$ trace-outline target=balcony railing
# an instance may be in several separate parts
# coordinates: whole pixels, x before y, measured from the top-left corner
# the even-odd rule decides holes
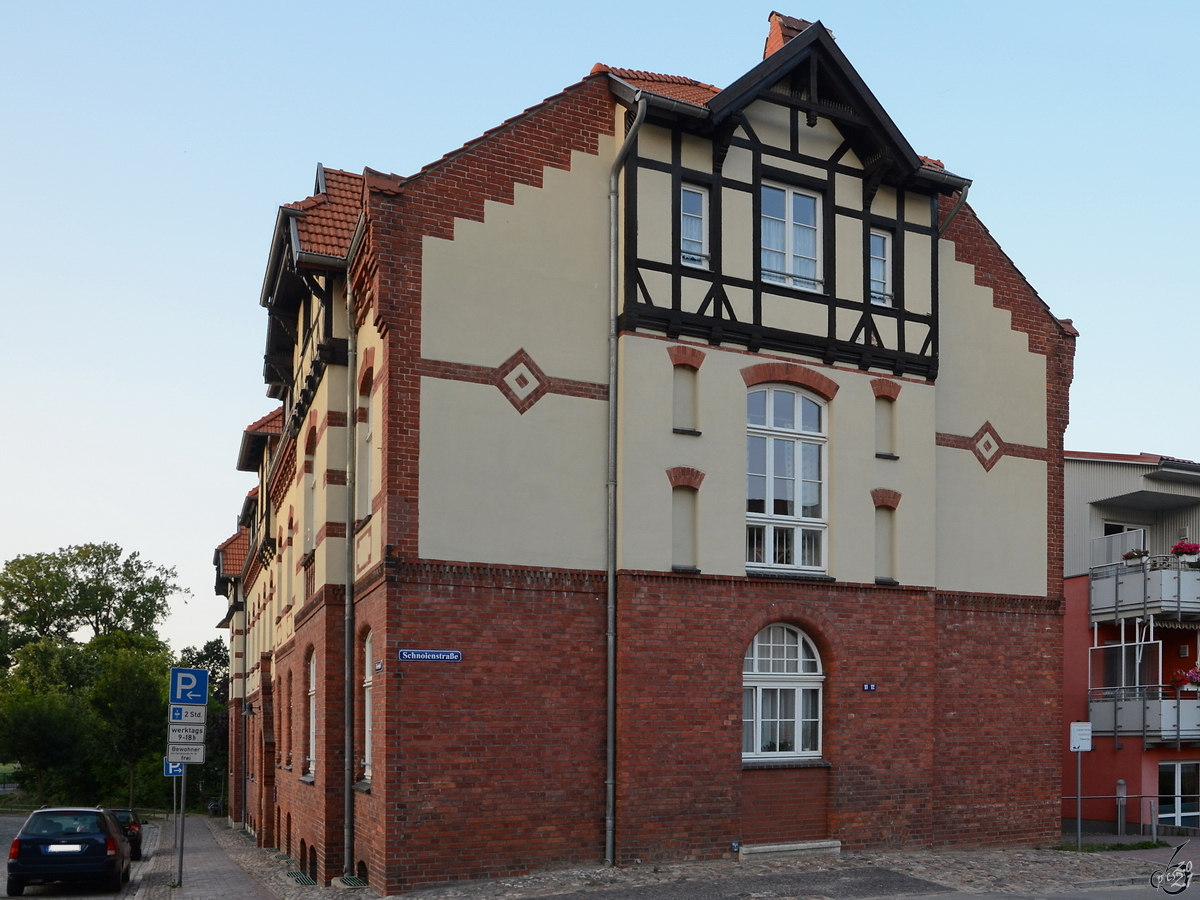
[[[1152,616],[1184,620],[1200,620],[1200,570],[1173,556],[1151,556],[1135,564],[1124,563],[1095,566],[1090,571],[1090,613],[1092,622],[1110,621],[1127,618]]]
[[[1167,685],[1144,685],[1134,687],[1094,688],[1089,691],[1089,720],[1095,735],[1134,738],[1141,737],[1145,745],[1200,740],[1200,697],[1194,688],[1179,690]]]

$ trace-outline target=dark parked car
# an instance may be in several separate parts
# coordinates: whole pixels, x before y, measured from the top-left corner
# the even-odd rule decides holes
[[[130,843],[131,859],[135,861],[142,860],[142,834],[141,830],[142,824],[140,818],[134,809],[126,808],[113,808],[109,810],[121,825]]]
[[[117,892],[130,875],[130,845],[121,826],[107,809],[57,807],[40,809],[29,816],[11,845],[8,863],[7,892],[9,896],[22,896],[26,885],[54,882],[99,882],[108,890]]]

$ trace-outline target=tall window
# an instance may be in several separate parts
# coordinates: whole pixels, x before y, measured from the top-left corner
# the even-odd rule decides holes
[[[306,756],[306,769],[308,775],[315,775],[317,766],[316,756],[317,740],[317,706],[316,702],[317,668],[317,660],[315,652],[310,655],[308,665],[308,691],[307,695],[308,703],[308,736]]]
[[[374,667],[373,646],[373,635],[369,632],[364,641],[364,675],[362,697],[364,730],[363,735],[363,758],[364,778],[369,781],[372,773],[373,727],[372,692]]]
[[[815,757],[821,753],[822,668],[816,649],[808,637],[791,625],[775,624],[757,634],[745,654],[743,672],[743,760]]]
[[[709,268],[708,238],[708,193],[705,189],[685,184],[681,189],[681,235],[680,260],[684,265],[702,268]]]
[[[873,304],[891,306],[893,299],[891,251],[892,236],[887,232],[873,229],[870,234],[869,256],[869,269],[870,299]]]
[[[761,267],[763,280],[811,291],[823,291],[821,255],[820,199],[818,195],[792,188],[763,184],[761,191]]]
[[[315,460],[316,438],[315,428],[310,430],[306,443],[304,464],[303,481],[304,494],[303,498],[304,510],[304,519],[303,550],[305,554],[312,552],[315,547],[315,523],[316,519]]]
[[[746,562],[749,568],[825,568],[826,503],[824,474],[826,445],[824,408],[814,400],[788,387],[770,387],[753,390],[748,395]]]
[[[356,418],[356,438],[357,454],[355,480],[355,518],[361,520],[367,518],[371,513],[373,486],[372,472],[373,452],[373,437],[371,409],[372,372],[368,371],[364,377],[360,389],[359,405]]]

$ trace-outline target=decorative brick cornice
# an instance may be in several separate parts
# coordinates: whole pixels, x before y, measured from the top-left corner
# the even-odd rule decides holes
[[[706,356],[704,352],[694,347],[685,345],[675,345],[666,349],[674,367],[682,366],[697,370],[701,367]]]
[[[886,508],[894,510],[898,508],[902,496],[900,492],[890,489],[878,488],[871,491],[871,495],[876,508]]]
[[[876,378],[871,381],[871,386],[875,397],[878,398],[882,397],[892,401],[896,400],[901,390],[902,386],[899,382],[888,379],[880,378]]]
[[[695,490],[699,489],[705,477],[705,473],[692,467],[673,467],[666,470],[666,474],[672,487],[686,487]]]
[[[967,450],[973,453],[987,473],[1005,456],[1030,459],[1046,462],[1050,460],[1049,449],[1028,445],[1008,443],[1001,438],[990,422],[986,421],[972,437],[938,432],[935,441],[937,446]]]
[[[803,388],[813,392],[827,401],[833,400],[839,389],[839,385],[831,379],[810,368],[794,364],[781,362],[771,362],[751,366],[741,370],[742,377],[748,387],[766,383],[784,383]]]

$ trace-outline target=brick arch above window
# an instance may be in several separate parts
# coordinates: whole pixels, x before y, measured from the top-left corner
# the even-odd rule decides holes
[[[876,508],[886,508],[894,510],[898,508],[902,496],[900,492],[894,490],[878,488],[871,491],[871,495]]]
[[[871,387],[876,398],[884,398],[893,401],[897,399],[902,387],[901,383],[887,379],[878,378],[871,381]]]
[[[741,373],[747,387],[769,383],[778,383],[787,384],[806,389],[828,401],[833,400],[839,389],[839,385],[831,379],[812,369],[795,364],[783,362],[772,362],[759,364],[742,369]]]
[[[700,368],[706,356],[704,352],[694,347],[683,345],[670,346],[667,350],[673,366],[682,366],[696,370]]]
[[[672,487],[687,487],[698,491],[706,473],[692,467],[672,467],[665,471]]]

